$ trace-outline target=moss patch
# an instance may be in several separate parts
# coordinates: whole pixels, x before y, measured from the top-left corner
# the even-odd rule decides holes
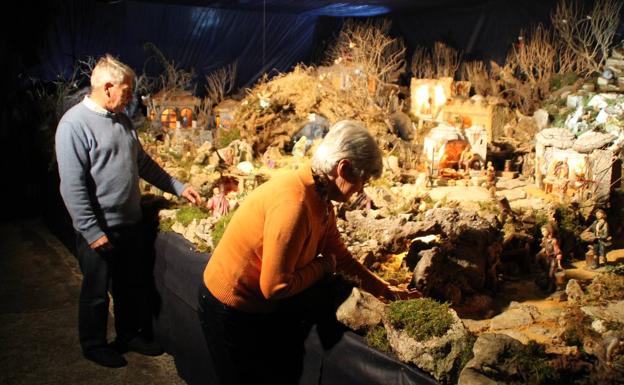
[[[426,298],[398,301],[389,304],[388,315],[390,321],[394,327],[405,330],[410,336],[418,341],[423,341],[433,337],[439,337],[445,334],[450,328],[453,322],[453,318],[449,311],[449,304],[445,303],[440,303],[434,300]]]
[[[621,300],[624,296],[624,275],[609,273],[601,274],[595,277],[592,282],[587,288],[587,294],[583,298],[583,302],[586,304],[596,304],[611,300]]]
[[[576,73],[572,72],[568,72],[564,73],[560,73],[554,74],[551,80],[551,89],[556,90],[566,86],[574,84],[577,81],[579,77]]]
[[[217,144],[218,148],[223,148],[228,146],[232,142],[241,138],[241,134],[239,128],[227,128],[229,129],[219,128],[217,131]]]
[[[212,235],[213,243],[215,247],[217,246],[224,233],[226,228],[230,221],[235,211],[230,211],[227,215],[223,216],[216,222],[212,231]]]
[[[194,206],[183,206],[178,208],[176,212],[176,217],[175,221],[171,219],[161,220],[159,224],[159,231],[170,231],[174,223],[178,222],[187,227],[194,219],[198,220],[208,218],[211,214],[201,208]]]
[[[377,325],[369,330],[365,336],[365,340],[368,345],[373,348],[386,353],[391,353],[392,350],[388,341],[386,328],[380,325]]]
[[[535,385],[548,384],[556,384],[560,383],[560,377],[558,372],[554,367],[549,364],[549,360],[544,351],[543,347],[534,341],[530,341],[527,345],[523,345],[512,349],[506,353],[506,361],[512,361],[518,369],[518,375],[521,379],[523,384]]]

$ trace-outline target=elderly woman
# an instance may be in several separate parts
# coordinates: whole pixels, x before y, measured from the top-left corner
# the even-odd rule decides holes
[[[390,298],[418,296],[418,292],[408,292],[392,288],[360,264],[350,253],[342,242],[336,226],[336,219],[331,201],[345,202],[354,194],[360,192],[370,178],[378,178],[382,171],[382,154],[375,141],[366,128],[354,121],[340,121],[332,127],[313,157],[311,165],[303,165],[298,170],[272,179],[252,192],[235,213],[204,272],[204,284],[200,289],[200,319],[217,374],[222,383],[262,383],[262,373],[269,373],[268,383],[280,383],[284,369],[274,370],[267,366],[279,352],[276,336],[283,332],[279,307],[283,300],[297,295],[312,286],[324,277],[338,271],[360,279],[363,289],[379,297]]]

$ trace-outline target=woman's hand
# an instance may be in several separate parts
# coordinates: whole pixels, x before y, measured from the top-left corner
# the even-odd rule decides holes
[[[388,286],[388,287],[382,298],[388,301],[413,299],[422,297],[422,293],[416,289],[403,289],[396,287]]]

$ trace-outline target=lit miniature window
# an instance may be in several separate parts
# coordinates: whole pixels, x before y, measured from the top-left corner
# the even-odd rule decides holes
[[[176,128],[177,116],[177,115],[174,109],[168,108],[170,109],[165,109],[161,115],[161,121],[163,128],[174,129]]]

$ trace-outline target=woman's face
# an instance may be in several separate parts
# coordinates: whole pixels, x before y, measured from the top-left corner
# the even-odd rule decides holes
[[[334,194],[329,198],[335,201],[342,202],[348,201],[354,194],[362,192],[364,187],[370,178],[366,175],[360,176],[355,173],[351,164],[348,160],[341,160],[336,169],[336,177],[334,181],[336,189]]]

